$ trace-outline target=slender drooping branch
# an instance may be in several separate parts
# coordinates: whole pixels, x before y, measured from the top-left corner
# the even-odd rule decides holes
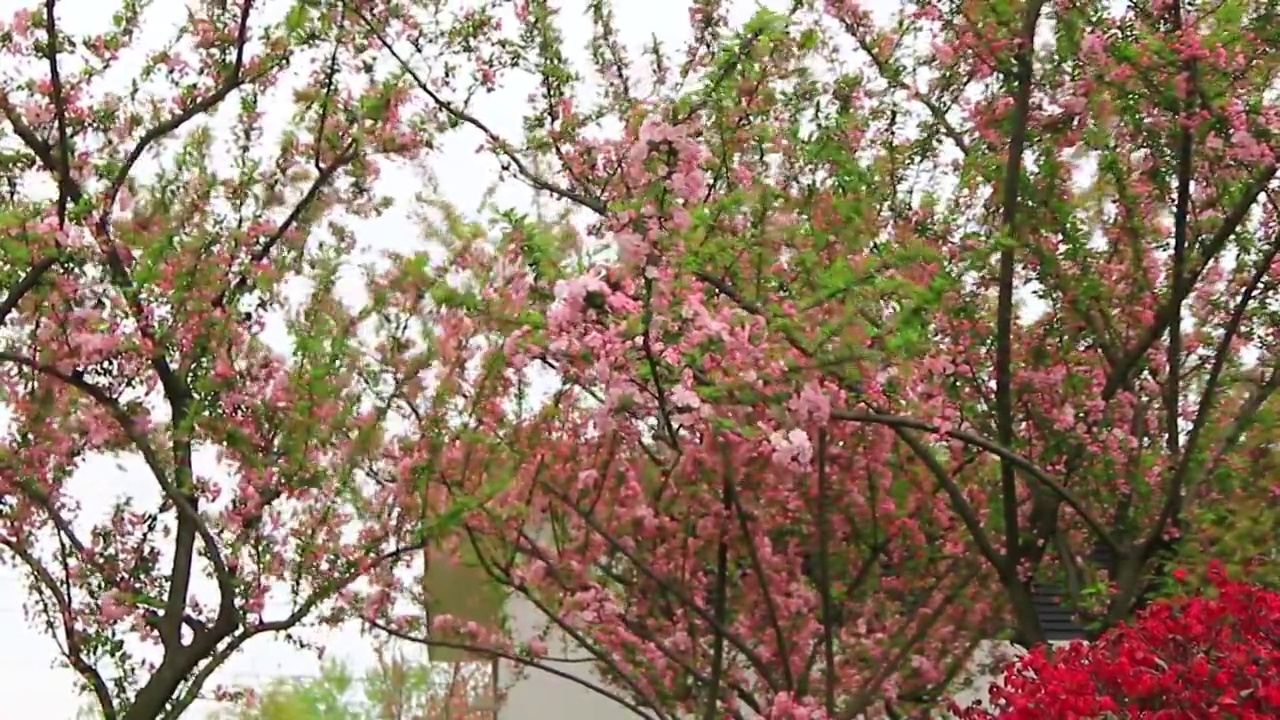
[[[635,716],[649,720],[653,718],[640,707],[623,696],[601,684],[592,682],[579,676],[554,667],[540,660],[494,647],[417,636],[389,625],[374,618],[365,618],[364,622],[371,627],[392,637],[428,647],[456,650],[495,657],[514,663],[532,668],[575,684],[612,701],[631,712]]]

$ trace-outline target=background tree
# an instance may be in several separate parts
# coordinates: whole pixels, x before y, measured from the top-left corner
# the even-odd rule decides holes
[[[318,677],[306,679],[284,679],[251,693],[251,699],[241,708],[225,714],[226,720],[297,720],[305,717],[320,720],[494,720],[496,707],[487,666],[456,664],[444,666],[411,659],[381,644],[377,649],[377,665],[358,678],[340,661],[327,661]]]
[[[1237,449],[1223,463],[1220,501],[1202,504],[1194,508],[1185,539],[1178,548],[1177,563],[1181,570],[1205,585],[1211,585],[1208,570],[1215,563],[1220,564],[1228,574],[1238,578],[1247,576],[1248,582],[1265,588],[1280,589],[1280,554],[1277,550],[1276,539],[1280,530],[1280,492],[1275,479],[1280,478],[1274,439],[1277,424],[1271,416],[1276,408],[1269,406],[1259,410],[1260,417],[1241,439]]]

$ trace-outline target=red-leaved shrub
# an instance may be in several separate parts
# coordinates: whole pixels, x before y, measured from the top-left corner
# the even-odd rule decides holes
[[[1038,647],[1006,667],[1002,684],[993,685],[990,702],[954,711],[964,720],[1256,720],[1280,718],[1280,593],[1228,578],[1221,565],[1214,565],[1208,573],[1212,591],[1155,603],[1137,616],[1133,622],[1110,630],[1091,643],[1080,641],[1054,648]]]

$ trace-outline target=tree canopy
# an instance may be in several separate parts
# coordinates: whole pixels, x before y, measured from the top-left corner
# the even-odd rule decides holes
[[[69,32],[67,4],[49,0],[13,14],[2,32],[0,171],[11,179],[0,212],[0,391],[10,416],[0,449],[0,546],[30,577],[32,609],[109,720],[177,718],[249,640],[311,623],[367,622],[386,634],[550,672],[563,644],[599,672],[595,689],[642,718],[894,718],[935,705],[977,641],[1003,634],[1030,646],[1044,639],[1033,593],[1054,585],[1096,633],[1119,624],[1170,587],[1167,568],[1179,556],[1262,568],[1276,516],[1273,441],[1280,374],[1276,133],[1280,26],[1273,3],[1250,0],[1057,1],[913,0],[878,15],[854,0],[796,0],[757,10],[717,0],[690,0],[682,39],[635,46],[622,36],[618,4],[594,0],[575,10],[540,0],[487,0],[458,7],[430,0],[195,2],[161,49],[145,49],[148,3],[121,0],[105,28]],[[350,223],[396,204],[377,179],[389,166],[426,166],[451,133],[478,137],[503,178],[528,185],[544,207],[453,208],[424,186],[422,233],[371,257]],[[423,564],[432,551],[467,561],[549,623],[536,631],[424,612]],[[86,516],[70,486],[83,461],[108,455],[154,482],[154,498],[122,498],[105,520]],[[516,84],[530,88],[519,137],[500,136],[475,100]],[[269,106],[292,113],[286,128],[269,137],[261,121]],[[120,58],[136,49],[142,67],[119,86]],[[569,21],[590,27],[579,54]]]

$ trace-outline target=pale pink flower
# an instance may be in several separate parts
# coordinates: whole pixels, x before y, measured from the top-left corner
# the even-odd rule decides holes
[[[100,601],[100,612],[102,620],[108,623],[113,623],[123,619],[130,614],[130,608],[124,601],[119,591],[112,591],[105,594]]]
[[[770,434],[770,442],[773,448],[772,460],[777,465],[800,471],[807,469],[813,458],[813,449],[811,441],[807,433],[803,429],[795,428],[784,434],[780,430]]]

